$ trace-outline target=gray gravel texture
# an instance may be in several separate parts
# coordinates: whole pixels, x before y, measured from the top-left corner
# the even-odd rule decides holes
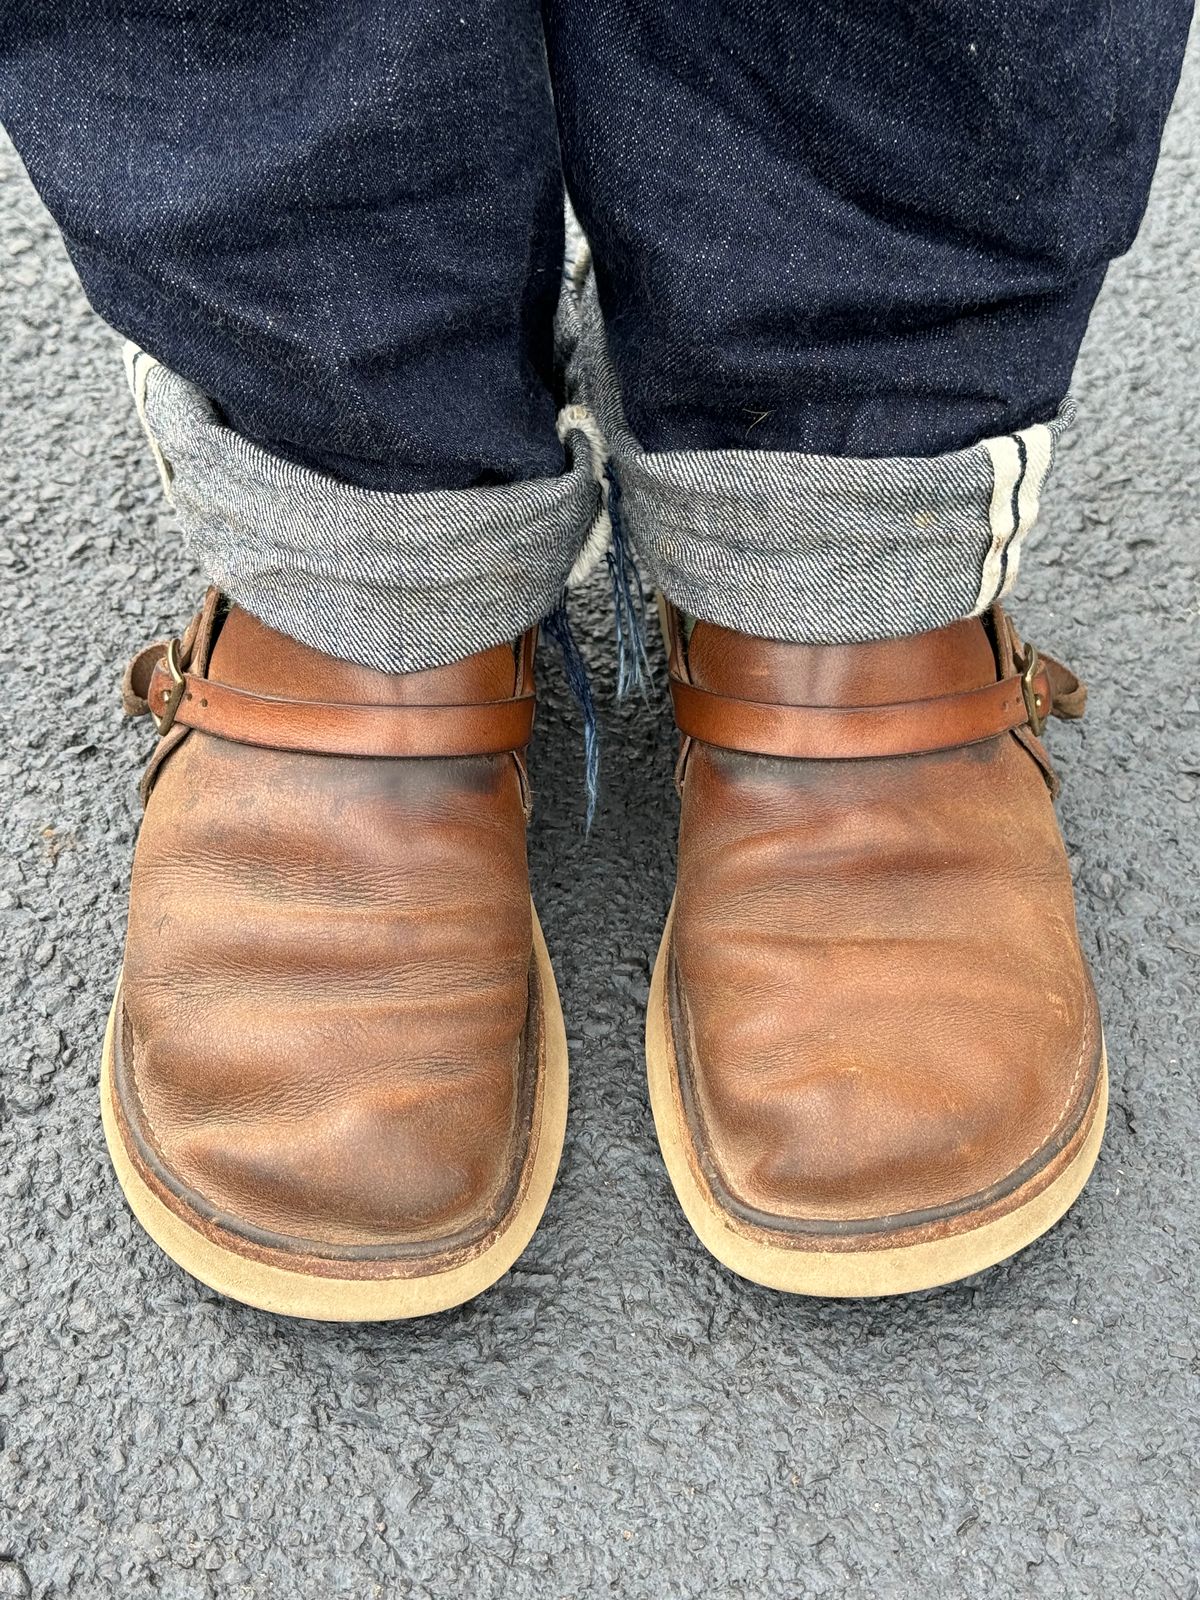
[[[1196,1049],[1200,952],[1197,523],[1200,66],[1193,52],[1140,243],[1111,273],[1078,370],[1082,411],[1023,577],[1022,623],[1092,682],[1088,721],[1053,730],[1085,945],[1097,971],[1115,1078],[1109,1136],[1094,1180],[1067,1220],[1015,1261],[960,1286],[899,1301],[840,1304],[787,1299],[738,1281],[707,1257],[682,1220],[655,1149],[640,1044],[650,965],[672,888],[672,730],[660,687],[651,704],[614,705],[607,610],[598,592],[583,619],[604,710],[606,804],[590,843],[580,837],[580,739],[555,660],[547,655],[531,846],[537,897],[560,979],[573,1052],[572,1120],[560,1180],[541,1230],[516,1271],[469,1307],[421,1324],[343,1328],[286,1322],[230,1304],[184,1277],[143,1237],[126,1212],[105,1157],[95,1098],[100,1040],[119,955],[145,728],[121,723],[117,676],[134,647],[182,624],[198,595],[122,387],[117,340],[88,310],[57,237],[10,148],[0,143],[0,758],[5,844],[0,895],[4,964],[0,1293],[0,1597],[410,1597],[414,1600],[581,1600],[585,1597],[1022,1596],[1184,1597],[1200,1594],[1197,1502],[1198,1288]]]

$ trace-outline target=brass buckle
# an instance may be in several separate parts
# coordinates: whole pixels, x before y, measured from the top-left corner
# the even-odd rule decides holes
[[[179,641],[173,638],[168,645],[165,660],[172,679],[172,687],[164,702],[161,713],[151,712],[158,734],[161,738],[171,729],[185,691],[186,683],[179,661]]]
[[[1021,673],[1021,684],[1029,725],[1035,737],[1040,737],[1045,726],[1047,709],[1043,704],[1043,697],[1034,689],[1034,680],[1040,667],[1040,659],[1035,646],[1028,642],[1024,647],[1024,658],[1014,650],[1014,661]]]

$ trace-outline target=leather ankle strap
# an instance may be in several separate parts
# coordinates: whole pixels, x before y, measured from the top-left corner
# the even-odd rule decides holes
[[[460,705],[414,704],[342,704],[268,697],[225,685],[180,668],[178,641],[163,645],[151,673],[145,703],[162,737],[176,727],[188,728],[233,742],[290,752],[373,758],[434,758],[496,754],[521,750],[530,742],[536,698],[530,693],[499,701]]]
[[[749,701],[702,688],[691,682],[681,618],[664,602],[659,607],[669,647],[671,689],[677,725],[684,736],[677,778],[679,782],[691,740],[748,753],[796,759],[853,759],[925,754],[1014,733],[1042,766],[1053,789],[1055,782],[1040,737],[1046,717],[1079,718],[1086,704],[1086,689],[1064,665],[1023,642],[999,606],[994,607],[990,617],[1001,673],[998,681],[936,697],[873,705],[815,705]]]
[[[675,677],[670,681],[676,721],[681,733],[707,744],[743,752],[797,759],[852,759],[929,753],[974,743],[1029,725],[1036,734],[1053,707],[1050,674],[1035,654],[1024,672],[976,689],[940,697],[869,707],[798,706],[746,701],[711,693]]]

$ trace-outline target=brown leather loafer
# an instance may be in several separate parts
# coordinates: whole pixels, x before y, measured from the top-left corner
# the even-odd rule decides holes
[[[527,787],[522,753],[533,725],[532,636],[437,670],[392,676],[322,657],[210,595],[183,640],[143,651],[126,676],[126,709],[154,715],[161,735],[142,789],[148,804],[135,855],[124,966],[105,1043],[101,1088],[104,1126],[116,1172],[136,1217],[170,1257],[208,1285],[256,1307],[331,1321],[396,1318],[437,1311],[469,1298],[504,1274],[529,1241],[553,1186],[565,1130],[567,1046],[554,977],[529,896],[525,841]]]
[[[1081,1189],[1096,1159],[1106,1115],[1106,1066],[1095,996],[1076,932],[1071,879],[1052,804],[1054,779],[1039,735],[1046,715],[1080,716],[1085,693],[1065,669],[1025,647],[1001,610],[922,636],[859,646],[798,646],[744,637],[701,622],[686,636],[677,615],[667,614],[674,704],[683,739],[679,772],[682,799],[677,891],[654,976],[647,1031],[650,1090],[659,1139],[681,1205],[700,1238],[722,1262],[750,1279],[787,1291],[830,1296],[893,1294],[949,1282],[1006,1258],[1056,1222]]]

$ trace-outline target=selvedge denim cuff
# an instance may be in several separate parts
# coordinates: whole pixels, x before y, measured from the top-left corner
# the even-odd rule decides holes
[[[208,575],[232,600],[275,629],[325,654],[391,673],[433,668],[519,636],[555,607],[584,544],[608,524],[601,491],[602,466],[592,440],[564,413],[559,426],[568,465],[560,477],[469,489],[391,493],[362,489],[274,456],[224,425],[215,405],[193,384],[129,343],[124,352],[130,384],[168,496],[178,516],[188,547]]]
[[[1060,436],[1075,417],[1073,402],[1065,400],[1053,421],[939,456],[872,459],[753,450],[645,452],[628,427],[607,346],[593,272],[585,256],[577,263],[572,304],[559,314],[568,323],[568,390],[581,397],[598,422],[620,490],[620,518],[645,577],[684,613],[743,633],[800,643],[855,643],[922,632],[979,614],[1010,591]]]

